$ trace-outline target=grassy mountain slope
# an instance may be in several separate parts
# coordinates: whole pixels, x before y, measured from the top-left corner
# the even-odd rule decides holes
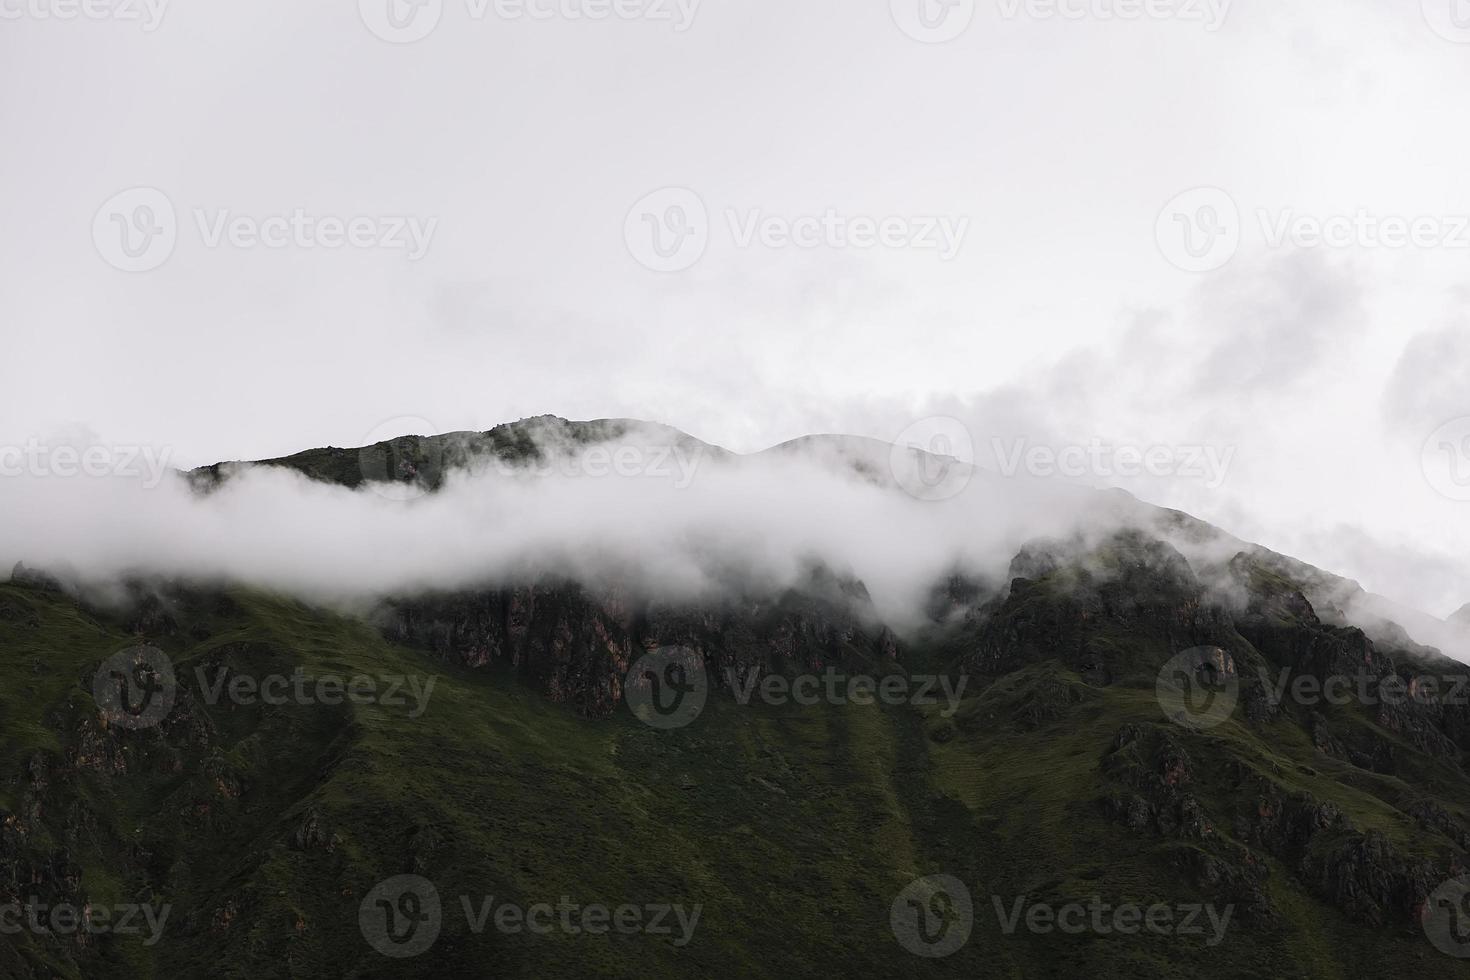
[[[120,608],[98,608],[29,573],[0,586],[0,902],[168,905],[162,938],[0,934],[0,976],[837,976],[1438,977],[1470,976],[1470,964],[1433,948],[1418,921],[1432,888],[1464,870],[1470,846],[1470,708],[1441,697],[1405,704],[1307,705],[1272,695],[1273,683],[1361,672],[1374,690],[1464,670],[1391,630],[1365,636],[1322,602],[1323,573],[1243,544],[1204,560],[1174,550],[1217,533],[1186,515],[1150,515],[1134,530],[1096,543],[1040,543],[1017,554],[1005,587],[952,581],[944,615],[923,635],[901,642],[873,620],[865,588],[817,569],[805,592],[673,610],[561,582],[396,599],[371,624],[259,592],[153,583]],[[581,444],[622,435],[632,423],[532,420],[485,433],[308,452],[277,461],[319,479],[354,486],[375,469],[433,489],[450,461],[535,458],[544,427]],[[723,671],[819,672],[829,666],[879,675],[937,673],[968,682],[959,705],[739,704]],[[477,930],[467,913],[494,902],[700,906],[693,936]],[[672,642],[699,650],[711,671],[710,703],[689,727],[656,731],[620,704],[623,676],[636,654]],[[1002,924],[1018,903],[1230,907],[1223,936],[1041,932]],[[93,679],[108,657],[142,642],[166,652],[179,685],[163,724],[135,732],[111,723],[94,699]],[[426,953],[401,960],[380,955],[362,930],[359,909],[380,882],[402,874],[431,880],[443,904],[441,933]],[[973,934],[945,959],[917,957],[894,936],[893,902],[919,877],[943,874],[961,881],[974,901]],[[210,697],[213,683],[301,675],[434,682],[421,714],[416,703],[275,703]],[[1240,688],[1231,712],[1212,728],[1169,718],[1156,689],[1162,666],[1186,649],[1207,649]]]
[[[1279,858],[1266,857],[1269,917],[1238,917],[1219,946],[1180,937],[1003,934],[990,896],[1051,901],[1239,901],[1225,889],[1194,884],[1199,842],[1140,833],[1105,816],[1106,801],[1128,786],[1113,763],[1120,729],[1136,725],[1145,740],[1173,739],[1189,756],[1199,798],[1212,813],[1230,808],[1232,766],[1247,766],[1285,787],[1338,801],[1359,825],[1437,857],[1452,845],[1411,825],[1400,808],[1410,786],[1324,759],[1287,720],[1259,729],[1239,721],[1199,735],[1166,723],[1153,696],[1151,676],[1094,687],[1060,661],[1036,662],[997,678],[949,720],[936,707],[742,706],[721,692],[691,727],[667,732],[644,727],[624,711],[591,720],[528,689],[505,669],[469,670],[390,643],[364,625],[256,593],[191,597],[162,632],[147,636],[175,660],[181,697],[165,725],[145,732],[98,729],[89,680],[100,661],[137,640],[140,622],[111,618],[47,589],[0,586],[0,825],[0,892],[31,884],[50,897],[170,902],[174,909],[163,939],[152,947],[108,937],[83,948],[29,935],[0,941],[0,971],[9,976],[85,975],[374,976],[646,974],[1040,976],[1067,969],[1140,976],[1392,976],[1407,963],[1424,976],[1463,975],[1460,964],[1433,951],[1406,921],[1367,930],[1302,884]],[[680,948],[669,937],[473,934],[459,908],[459,894],[519,901],[702,903],[695,940]],[[215,706],[205,703],[195,669],[288,673],[298,665],[310,673],[439,675],[428,709],[417,719],[388,706]],[[893,896],[916,876],[942,872],[961,878],[976,894],[976,931],[963,950],[942,961],[918,959],[897,945],[887,921]],[[386,960],[367,946],[357,925],[358,902],[379,879],[422,873],[445,895],[445,926],[432,951],[413,960]],[[1464,776],[1446,766],[1443,787],[1464,803]]]

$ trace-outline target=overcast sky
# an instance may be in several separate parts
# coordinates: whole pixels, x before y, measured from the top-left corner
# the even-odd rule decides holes
[[[654,418],[742,452],[811,432],[849,432],[893,440],[937,415],[957,419],[976,459],[1003,467],[1035,447],[1087,463],[1076,479],[1124,487],[1443,615],[1470,600],[1470,128],[1470,5],[1461,0],[1349,0],[1336,4],[1198,0],[542,0],[254,0],[249,4],[100,0],[0,0],[0,445],[65,440],[167,448],[176,465],[270,456],[416,429],[478,429],[540,413]],[[1161,447],[1170,461],[1151,476],[1120,474],[1118,452]]]

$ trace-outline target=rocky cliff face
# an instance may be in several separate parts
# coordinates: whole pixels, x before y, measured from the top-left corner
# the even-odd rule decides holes
[[[1047,543],[1027,547],[1013,561],[1010,591],[980,624],[970,624],[969,670],[996,678],[1048,662],[1058,662],[1090,687],[1148,685],[1169,656],[1195,647],[1210,650],[1218,674],[1238,685],[1236,708],[1203,731],[1166,723],[1123,725],[1101,758],[1101,769],[1115,786],[1100,801],[1103,814],[1141,834],[1191,843],[1179,860],[1198,886],[1236,902],[1265,922],[1277,913],[1262,886],[1274,858],[1319,898],[1364,924],[1404,926],[1415,923],[1431,890],[1464,867],[1470,820],[1371,781],[1366,786],[1402,807],[1397,816],[1434,833],[1409,844],[1358,823],[1329,798],[1314,777],[1304,789],[1295,776],[1320,774],[1310,761],[1284,773],[1281,760],[1255,756],[1215,726],[1240,726],[1268,742],[1310,741],[1320,760],[1339,761],[1352,769],[1403,778],[1443,759],[1462,787],[1470,730],[1464,667],[1405,639],[1402,648],[1383,650],[1359,629],[1324,624],[1298,586],[1243,551],[1228,563],[1228,579],[1207,588],[1172,546],[1136,532],[1124,532],[1093,549]],[[1065,720],[1081,701],[1065,684],[1054,684],[1042,717]]]
[[[1180,514],[1097,540],[1032,541],[993,582],[958,571],[933,585],[928,628],[898,636],[877,617],[864,583],[814,563],[795,587],[773,591],[745,581],[692,600],[653,599],[622,585],[546,578],[391,598],[365,623],[276,597],[162,583],[130,583],[103,605],[75,597],[54,577],[22,566],[0,590],[0,902],[89,905],[122,895],[176,904],[165,943],[151,951],[105,936],[0,938],[0,974],[24,977],[141,972],[194,976],[222,955],[265,973],[376,975],[386,962],[365,948],[353,917],[364,893],[389,875],[419,874],[541,899],[582,881],[610,893],[632,881],[695,891],[711,903],[711,951],[656,952],[654,976],[721,970],[913,974],[915,964],[886,935],[892,891],[921,873],[962,868],[1010,888],[1090,889],[1136,899],[1140,888],[1234,905],[1247,929],[1245,944],[1193,951],[1177,945],[1147,967],[1159,976],[1264,975],[1282,961],[1281,975],[1386,975],[1424,945],[1416,925],[1434,888],[1470,867],[1470,690],[1465,669],[1386,621],[1367,632],[1350,623],[1351,584],[1249,545],[1222,549],[1213,530]],[[165,648],[182,679],[374,672],[435,675],[444,691],[431,712],[408,720],[378,706],[214,702],[185,682],[167,719],[141,732],[114,726],[92,699],[91,678],[106,656],[139,641]],[[821,703],[808,711],[729,710],[731,676],[821,674],[830,667],[849,674],[947,673],[970,681],[952,719],[908,705],[867,715]],[[683,647],[704,666],[717,706],[684,732],[665,738],[618,711],[628,670],[644,652]],[[436,968],[484,973],[487,963],[533,973],[551,956],[567,975],[646,964],[621,947],[531,949],[447,927]],[[431,485],[448,452],[522,458],[538,451],[523,426],[438,443],[408,440],[375,448],[395,478]],[[997,934],[955,960],[957,975],[1056,975],[1074,967],[1052,942],[1019,949]],[[280,461],[318,478],[356,485],[363,463],[357,451],[327,449]],[[1179,672],[1221,696],[1204,723],[1158,693]],[[1094,943],[1086,952],[1120,974],[1140,967],[1134,946]],[[1427,976],[1466,975],[1461,963],[1432,953],[1411,963]],[[570,439],[603,439],[611,424],[573,430]]]
[[[1150,684],[1172,654],[1195,648],[1214,650],[1220,668],[1240,685],[1234,722],[1270,738],[1292,729],[1321,756],[1367,772],[1399,778],[1418,768],[1405,749],[1459,766],[1470,741],[1470,716],[1463,698],[1453,697],[1458,667],[1404,636],[1401,647],[1384,651],[1359,629],[1324,622],[1298,586],[1253,554],[1240,552],[1225,566],[1226,578],[1206,586],[1183,555],[1165,541],[1131,530],[1088,548],[1076,542],[1035,542],[1011,562],[1009,589],[998,597],[959,575],[935,587],[933,615],[962,637],[960,670],[985,682],[1045,663],[1057,664],[1091,687]],[[563,582],[394,602],[383,626],[387,636],[472,668],[504,663],[545,694],[592,716],[607,716],[620,700],[622,678],[638,655],[661,646],[686,646],[700,654],[717,691],[729,671],[773,673],[820,672],[828,666],[879,673],[902,667],[905,645],[876,621],[860,584],[818,571],[807,589],[780,596],[674,607]],[[1101,758],[1100,769],[1116,786],[1099,801],[1103,815],[1140,833],[1194,844],[1174,857],[1196,885],[1234,901],[1264,923],[1278,914],[1263,885],[1274,858],[1315,895],[1357,921],[1376,926],[1413,923],[1432,888],[1463,865],[1470,822],[1435,803],[1420,799],[1404,813],[1441,842],[1433,853],[1410,853],[1378,829],[1360,826],[1336,804],[1279,777],[1279,764],[1220,751],[1218,741],[1201,764],[1187,746],[1204,735],[1164,722],[1123,725]],[[1015,716],[1032,730],[1065,720],[1083,700],[1065,681],[1031,687]],[[1353,704],[1299,703],[1290,692],[1331,690],[1332,678],[1351,679]]]
[[[829,667],[882,675],[899,666],[900,646],[892,632],[878,622],[864,586],[816,567],[802,588],[775,595],[714,598],[703,602],[671,603],[637,597],[615,587],[589,588],[565,581],[528,586],[470,591],[394,601],[385,606],[381,619],[383,632],[393,640],[433,651],[436,656],[474,669],[505,664],[552,700],[569,703],[588,716],[606,717],[622,698],[622,682],[633,662],[645,653],[665,647],[686,647],[701,657],[712,688],[726,688],[732,676],[741,682],[750,674],[822,673]]]

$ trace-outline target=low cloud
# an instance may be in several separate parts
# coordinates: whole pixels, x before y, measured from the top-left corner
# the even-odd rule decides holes
[[[1121,524],[1143,507],[1130,498],[1022,476],[1014,479],[869,440],[827,437],[740,457],[656,427],[590,446],[546,439],[536,463],[480,460],[467,469],[449,470],[437,492],[425,493],[409,485],[367,484],[355,489],[319,482],[280,466],[248,466],[229,471],[220,486],[203,493],[178,473],[151,487],[144,479],[21,477],[0,481],[0,507],[27,516],[0,544],[0,564],[23,562],[94,584],[132,574],[242,583],[329,603],[355,603],[389,595],[566,576],[591,584],[610,583],[671,601],[715,594],[777,591],[802,582],[817,562],[866,584],[880,618],[900,629],[918,623],[928,589],[956,569],[1000,583],[1010,559],[1025,541],[1038,536],[1065,537]],[[926,490],[941,485],[944,500]]]

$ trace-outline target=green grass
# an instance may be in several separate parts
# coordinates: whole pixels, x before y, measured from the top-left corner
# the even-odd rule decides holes
[[[195,667],[251,672],[438,676],[423,716],[384,706],[209,706],[193,689],[178,726],[109,738],[127,772],[79,768],[69,760],[94,717],[89,678],[102,659],[138,640],[56,594],[0,585],[0,693],[0,808],[19,813],[27,794],[26,763],[39,752],[49,761],[49,787],[23,848],[28,861],[62,850],[81,872],[80,890],[95,901],[167,900],[175,909],[159,945],[105,939],[85,952],[31,939],[0,940],[0,974],[20,976],[850,976],[1391,976],[1406,962],[1421,976],[1466,975],[1408,930],[1362,930],[1297,885],[1292,870],[1273,859],[1267,888],[1278,916],[1271,924],[1235,922],[1221,947],[1179,937],[1004,934],[991,900],[1175,902],[1212,900],[1189,885],[1173,863],[1182,844],[1136,833],[1103,818],[1098,801],[1114,787],[1101,762],[1123,724],[1163,724],[1151,687],[1091,687],[1052,661],[998,679],[947,721],[933,708],[741,706],[719,695],[691,727],[655,732],[621,710],[611,719],[589,720],[523,686],[506,670],[465,671],[388,642],[367,626],[293,601],[242,591],[185,613],[176,636],[149,637],[172,656],[180,681],[193,688]],[[1219,773],[1243,759],[1280,787],[1335,801],[1360,829],[1378,828],[1407,849],[1442,850],[1444,842],[1409,825],[1395,804],[1414,795],[1404,782],[1323,760],[1294,725],[1259,732],[1235,721],[1207,735],[1175,731],[1200,776],[1196,794],[1215,817],[1236,805]],[[692,943],[678,948],[668,937],[471,933],[458,906],[460,894],[514,902],[699,903],[703,911]],[[388,961],[369,948],[358,930],[358,902],[379,880],[410,872],[432,879],[445,903],[445,924],[433,951],[414,960]],[[892,938],[888,913],[896,893],[916,877],[942,872],[966,881],[976,901],[975,932],[965,949],[940,962],[913,957]],[[331,848],[297,848],[293,836],[311,812],[333,841]],[[1067,694],[1058,713],[1030,711],[1060,690]],[[1459,791],[1464,777],[1434,769]]]

